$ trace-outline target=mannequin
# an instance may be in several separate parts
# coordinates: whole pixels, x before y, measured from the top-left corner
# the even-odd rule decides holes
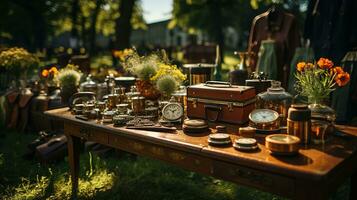
[[[252,58],[250,66],[254,72],[257,65],[258,59],[258,54],[260,47],[262,41],[269,39],[275,41],[275,49],[274,47],[277,63],[277,80],[282,81],[282,86],[286,88],[289,76],[289,68],[290,62],[296,48],[296,47],[300,46],[300,36],[295,16],[285,11],[277,4],[272,4],[271,8],[267,11],[255,17],[253,21],[250,33],[248,45],[248,51],[253,53]]]

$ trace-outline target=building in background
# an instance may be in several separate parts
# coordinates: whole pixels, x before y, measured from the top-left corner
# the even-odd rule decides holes
[[[188,45],[192,40],[193,36],[198,44],[211,43],[211,41],[207,35],[201,32],[195,35],[191,35],[186,31],[179,27],[175,27],[172,29],[168,29],[168,25],[171,20],[165,20],[158,22],[147,24],[147,29],[144,30],[142,29],[133,30],[131,37],[131,44],[136,47],[141,46],[146,46],[154,48],[165,48],[174,46],[175,47],[182,47]],[[239,39],[237,31],[233,28],[228,28],[225,32],[226,42],[226,46],[234,49]]]

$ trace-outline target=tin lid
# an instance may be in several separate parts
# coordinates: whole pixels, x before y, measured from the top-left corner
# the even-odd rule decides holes
[[[207,126],[207,122],[203,120],[199,119],[185,119],[183,124],[190,127],[198,127]]]
[[[129,105],[125,103],[121,104],[117,104],[116,107],[119,108],[127,108]]]
[[[227,129],[226,126],[216,126],[217,133],[227,133]]]
[[[86,89],[97,88],[97,84],[92,80],[91,75],[89,75],[86,77],[86,81],[81,84],[81,88]]]
[[[110,117],[114,115],[116,113],[113,111],[106,111],[103,113],[103,117],[104,116]]]
[[[213,141],[222,142],[231,140],[230,139],[230,138],[229,134],[219,133],[215,133],[217,134],[210,134],[209,137],[210,140]]]
[[[240,139],[236,139],[235,142],[237,145],[245,147],[252,147],[257,145],[257,143],[256,139],[252,138],[238,138]]]
[[[131,100],[144,100],[146,98],[142,96],[136,96],[131,98],[133,99]]]

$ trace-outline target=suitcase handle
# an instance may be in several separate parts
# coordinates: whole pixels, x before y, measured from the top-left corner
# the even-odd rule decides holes
[[[206,81],[205,84],[205,86],[214,87],[232,87],[232,84],[230,82],[216,81]]]
[[[213,122],[217,122],[219,118],[222,108],[220,106],[210,105],[206,105],[204,106],[205,110],[205,117],[208,121]],[[210,119],[208,116],[208,111],[212,111],[217,113],[214,119]]]

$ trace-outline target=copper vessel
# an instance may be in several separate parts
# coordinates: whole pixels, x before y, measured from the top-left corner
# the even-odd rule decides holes
[[[311,111],[306,104],[293,104],[289,109],[288,113],[287,126],[287,132],[289,135],[293,135],[299,137],[302,143],[306,144],[310,143],[311,137]]]
[[[135,96],[137,97],[132,97],[131,101],[132,109],[133,113],[136,114],[140,114],[145,112],[145,97],[139,96]]]

